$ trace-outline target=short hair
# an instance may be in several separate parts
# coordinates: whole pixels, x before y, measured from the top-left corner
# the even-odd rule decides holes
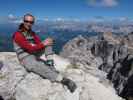
[[[28,13],[24,15],[23,20],[24,20],[26,16],[30,16],[33,17],[34,21],[35,19],[35,18],[32,14]]]

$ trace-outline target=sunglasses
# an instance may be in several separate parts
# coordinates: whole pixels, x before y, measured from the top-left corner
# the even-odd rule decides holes
[[[34,21],[32,21],[24,20],[24,22],[32,24],[34,24]]]

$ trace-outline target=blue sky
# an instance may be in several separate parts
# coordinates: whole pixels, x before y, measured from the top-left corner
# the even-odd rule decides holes
[[[29,12],[36,16],[36,17],[41,19],[46,18],[50,19],[61,18],[75,18],[83,20],[86,20],[93,17],[105,17],[109,18],[126,17],[132,19],[133,19],[133,8],[132,3],[133,5],[133,0],[1,0],[0,3],[0,16],[22,16],[26,13]]]

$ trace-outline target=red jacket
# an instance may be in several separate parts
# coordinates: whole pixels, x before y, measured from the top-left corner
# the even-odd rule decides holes
[[[15,41],[20,47],[24,49],[29,53],[33,53],[41,50],[44,49],[44,46],[39,37],[34,33],[32,33],[32,35],[34,38],[35,44],[33,45],[29,42],[21,32],[15,32],[13,36],[13,41]]]

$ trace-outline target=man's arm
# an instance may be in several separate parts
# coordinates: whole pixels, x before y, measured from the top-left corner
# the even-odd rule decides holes
[[[14,40],[17,44],[28,52],[31,53],[33,53],[41,50],[45,47],[44,44],[38,41],[38,43],[34,45],[33,45],[27,40],[25,38],[21,33],[17,32],[16,32],[14,36]]]

